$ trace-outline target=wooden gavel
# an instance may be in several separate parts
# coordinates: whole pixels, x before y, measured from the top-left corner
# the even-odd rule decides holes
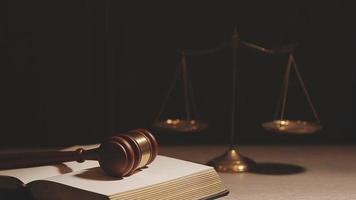
[[[158,143],[152,134],[148,131],[144,129],[135,129],[127,132],[109,137],[105,139],[98,148],[87,150],[80,148],[74,151],[57,151],[17,153],[6,154],[0,155],[0,169],[9,169],[16,168],[37,166],[55,164],[71,161],[83,162],[86,160],[98,160],[101,168],[110,176],[120,177],[129,175],[135,171],[149,164],[154,160],[158,153]]]

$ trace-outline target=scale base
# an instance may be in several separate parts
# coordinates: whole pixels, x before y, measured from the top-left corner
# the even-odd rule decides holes
[[[207,164],[214,167],[216,171],[221,172],[232,173],[236,173],[245,172],[250,170],[254,167],[255,163],[254,161],[250,159],[239,154],[237,148],[233,146],[228,149],[224,154],[208,162]]]

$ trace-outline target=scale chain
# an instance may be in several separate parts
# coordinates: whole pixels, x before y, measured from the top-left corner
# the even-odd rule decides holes
[[[290,53],[289,57],[287,67],[285,74],[283,93],[283,98],[282,102],[281,115],[280,119],[282,120],[284,119],[285,111],[286,101],[287,103],[288,90],[289,84],[290,74],[292,63],[292,58]]]
[[[174,88],[177,81],[178,77],[181,72],[181,68],[179,67],[177,67],[177,69],[175,73],[174,79],[172,80],[167,93],[162,103],[161,107],[157,116],[155,119],[155,122],[159,121],[160,118],[165,108],[169,98]]]
[[[304,82],[302,78],[296,63],[293,55],[291,55],[291,60],[293,64],[294,69],[296,73],[298,79],[302,87],[304,93],[307,99],[308,103],[312,110],[314,116],[318,123],[320,123],[320,120],[315,108],[311,100],[311,98],[308,92]]]
[[[185,104],[186,119],[189,120],[191,119],[190,106],[189,99],[188,82],[188,74],[186,60],[185,52],[183,50],[182,55],[182,59],[181,64],[182,72],[183,88]]]

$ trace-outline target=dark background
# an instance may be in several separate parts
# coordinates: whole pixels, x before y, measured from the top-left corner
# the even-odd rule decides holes
[[[104,137],[115,131],[120,132],[139,127],[152,129],[161,143],[228,143],[230,124],[232,72],[232,54],[229,48],[215,54],[187,58],[200,115],[210,122],[208,129],[199,133],[183,134],[155,130],[151,127],[179,62],[178,50],[183,48],[196,50],[210,48],[224,41],[229,41],[236,26],[242,39],[267,47],[276,47],[287,44],[298,43],[295,53],[295,57],[324,127],[322,131],[314,135],[288,136],[269,133],[262,129],[260,123],[272,119],[281,86],[282,77],[287,60],[287,55],[265,55],[249,49],[242,49],[239,57],[236,130],[236,143],[356,143],[356,135],[353,128],[355,121],[355,76],[353,16],[351,6],[338,1],[315,2],[311,1],[185,1],[162,1],[115,0],[97,1],[93,0],[81,1],[8,0],[1,2],[0,34],[2,79],[1,104],[2,123],[0,147],[19,146],[58,146],[99,142]],[[290,117],[296,119],[314,119],[293,73],[291,81],[287,113]],[[179,99],[181,90],[176,90],[172,100],[173,110],[183,111],[183,105]]]

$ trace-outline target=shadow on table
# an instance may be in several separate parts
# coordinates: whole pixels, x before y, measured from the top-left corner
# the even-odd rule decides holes
[[[260,174],[271,175],[289,175],[301,173],[303,173],[307,170],[305,168],[297,165],[292,164],[278,163],[273,163],[265,162],[263,163],[256,163],[250,171],[250,173]]]

